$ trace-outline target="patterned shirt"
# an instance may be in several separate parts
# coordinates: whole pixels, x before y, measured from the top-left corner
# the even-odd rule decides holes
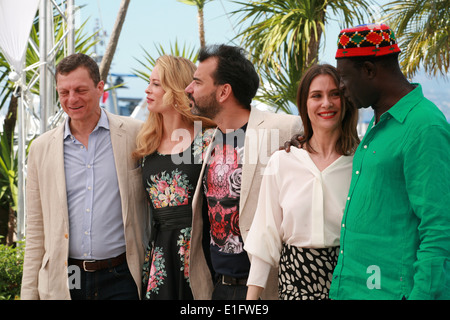
[[[218,129],[212,147],[210,159],[207,164],[203,180],[203,184],[208,206],[208,213],[210,225],[211,244],[210,244],[212,265],[216,273],[239,278],[244,278],[248,276],[249,268],[250,265],[247,253],[243,250],[243,242],[239,226],[239,206],[245,133],[247,125],[235,131],[227,133],[223,133]]]

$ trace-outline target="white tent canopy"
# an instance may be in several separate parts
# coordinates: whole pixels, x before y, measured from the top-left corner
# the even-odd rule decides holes
[[[54,9],[64,17],[66,31],[63,36],[67,41],[67,47],[64,53],[69,54],[73,53],[74,47],[74,35],[73,20],[74,0],[66,0],[58,4],[52,0],[0,0],[0,49],[11,68],[10,80],[14,82],[18,93],[20,93],[18,109],[18,182],[17,239],[22,240],[25,235],[25,194],[26,159],[25,155],[27,128],[26,115],[33,103],[27,96],[30,88],[27,86],[26,71],[36,69],[39,74],[40,105],[41,121],[40,129],[41,133],[48,129],[48,108],[56,106],[54,99],[54,88],[52,82],[52,70],[54,66],[54,53],[62,48],[54,44],[54,32],[53,21]],[[31,66],[26,66],[25,58],[31,30],[38,9],[39,7],[39,46],[38,50],[33,42],[32,46],[39,55],[40,61]],[[59,8],[64,6],[66,10]],[[35,82],[30,81],[30,85]]]
[[[40,0],[0,0],[0,49],[13,70],[20,75],[23,72],[25,56],[32,24],[38,8]]]
[[[12,71],[10,75],[10,79],[15,82],[15,86],[21,88],[20,92],[21,96],[19,101],[18,114],[19,129],[18,140],[18,187],[17,232],[18,240],[22,240],[25,232],[25,197],[24,193],[25,167],[25,138],[24,115],[25,111],[24,102],[24,93],[26,86],[26,78],[24,73],[26,52],[31,29],[39,4],[39,0],[0,0],[0,49],[8,63],[10,64]]]

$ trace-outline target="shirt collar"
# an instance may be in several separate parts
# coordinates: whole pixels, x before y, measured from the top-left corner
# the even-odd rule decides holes
[[[102,107],[101,109],[101,113],[100,118],[96,126],[93,131],[97,130],[100,127],[105,128],[103,129],[109,130],[109,122],[106,113]],[[64,138],[65,140],[68,136],[72,136],[72,135],[69,124],[69,117],[67,117],[66,122],[65,120]]]
[[[403,123],[409,113],[424,97],[422,88],[420,84],[416,83],[412,83],[412,85],[416,86],[415,88],[401,99],[392,107],[386,112],[399,122]]]

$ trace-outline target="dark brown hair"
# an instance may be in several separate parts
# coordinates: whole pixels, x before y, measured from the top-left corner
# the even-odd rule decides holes
[[[57,74],[65,75],[71,72],[80,67],[86,68],[89,74],[95,85],[97,85],[100,81],[100,74],[98,64],[92,58],[85,54],[81,53],[75,53],[64,58],[59,62],[56,68],[55,77],[56,82]]]
[[[315,64],[305,72],[300,83],[297,94],[297,106],[303,123],[304,131],[303,135],[300,141],[301,145],[305,147],[308,152],[315,152],[309,143],[313,133],[313,129],[307,111],[307,102],[311,83],[316,76],[321,75],[330,75],[333,79],[337,87],[339,88],[340,77],[336,68],[328,64]],[[344,96],[342,91],[340,89],[341,109],[341,134],[336,144],[336,150],[339,154],[346,155],[350,155],[354,153],[360,141],[357,133],[358,111],[350,101]]]
[[[255,96],[259,87],[260,81],[259,77],[252,63],[247,59],[245,50],[239,47],[226,45],[222,44],[223,45],[213,45],[202,48],[199,53],[198,61],[202,62],[210,58],[217,58],[217,68],[213,74],[213,77],[215,84],[230,84],[234,95],[242,106],[249,110],[251,109],[251,101]]]

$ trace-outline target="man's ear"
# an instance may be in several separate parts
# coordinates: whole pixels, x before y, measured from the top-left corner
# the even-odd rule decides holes
[[[105,87],[105,84],[103,80],[101,80],[97,85],[96,87],[97,91],[100,96],[103,95]]]
[[[363,65],[362,70],[363,71],[365,76],[369,79],[374,79],[376,76],[378,71],[375,63],[369,61],[365,61]]]
[[[105,84],[103,80],[99,81],[99,82],[97,86],[98,89],[100,90],[104,90],[104,88]]]
[[[222,87],[219,89],[217,98],[218,102],[222,103],[230,97],[232,93],[232,88],[230,84],[224,84],[219,86]]]

